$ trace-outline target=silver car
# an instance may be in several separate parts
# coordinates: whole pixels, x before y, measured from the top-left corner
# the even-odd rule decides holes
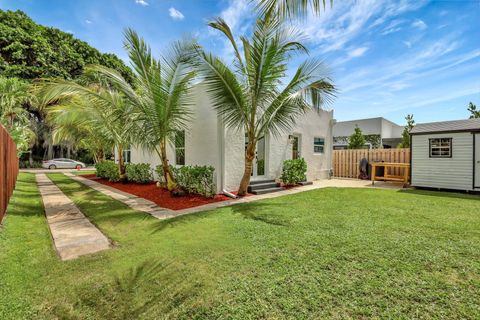
[[[75,160],[63,158],[56,158],[58,159],[47,160],[43,161],[42,166],[43,168],[48,169],[79,169],[84,168],[87,166],[83,163]]]

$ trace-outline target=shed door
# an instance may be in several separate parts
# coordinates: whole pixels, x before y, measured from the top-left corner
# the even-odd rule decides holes
[[[475,149],[475,159],[474,163],[475,169],[474,167],[475,175],[475,184],[474,182],[475,188],[480,188],[480,134],[475,134],[474,139],[475,146],[474,151]]]

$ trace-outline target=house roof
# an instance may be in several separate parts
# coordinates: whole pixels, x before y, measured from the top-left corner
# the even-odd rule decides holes
[[[435,122],[418,124],[412,129],[410,133],[413,134],[449,132],[475,131],[480,131],[480,118],[476,119],[457,120],[451,121]]]

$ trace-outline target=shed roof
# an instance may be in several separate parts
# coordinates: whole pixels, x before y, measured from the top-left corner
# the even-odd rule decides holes
[[[480,131],[480,118],[473,119],[459,120],[438,122],[424,123],[418,124],[411,130],[411,134],[433,133],[440,132],[451,132],[474,131]]]

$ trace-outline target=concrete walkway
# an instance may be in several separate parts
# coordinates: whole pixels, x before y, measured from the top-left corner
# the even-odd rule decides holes
[[[76,258],[80,256],[93,253],[111,248],[110,240],[96,228],[64,193],[44,174],[41,173],[36,175],[36,179],[43,202],[47,219],[56,250],[62,260],[68,260]]]
[[[349,188],[357,188],[402,189],[402,185],[396,183],[376,182],[374,187],[371,185],[371,181],[366,180],[348,179],[340,179],[322,180],[314,181],[312,185],[303,186],[272,193],[260,195],[254,195],[242,198],[212,203],[196,207],[179,210],[172,210],[160,207],[151,201],[139,197],[99,183],[89,179],[69,173],[64,173],[65,175],[74,180],[84,184],[100,192],[124,203],[133,209],[148,213],[159,219],[165,219],[183,215],[225,207],[238,204],[245,203],[288,195],[316,189],[331,187]]]
[[[177,216],[179,214],[175,211],[165,208],[160,207],[153,202],[148,200],[122,191],[114,188],[80,176],[75,175],[69,172],[66,172],[63,174],[70,178],[106,195],[127,205],[131,208],[135,210],[144,212],[149,214],[159,219],[165,219]]]

